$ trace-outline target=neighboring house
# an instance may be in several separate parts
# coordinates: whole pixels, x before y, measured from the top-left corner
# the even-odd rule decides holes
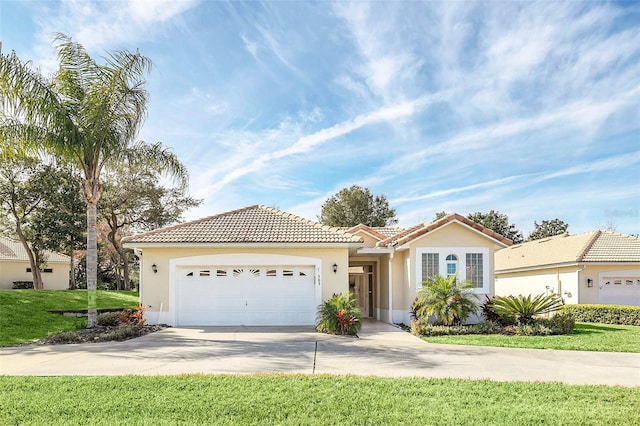
[[[0,235],[0,289],[11,289],[14,281],[33,281],[30,263],[27,253],[21,242]],[[42,271],[43,289],[67,289],[69,285],[70,260],[68,256],[59,253],[51,252],[45,254],[47,261]]]
[[[460,279],[470,279],[476,283],[475,293],[479,296],[493,294],[493,258],[495,250],[510,245],[511,241],[457,214],[451,214],[431,224],[421,224],[411,228],[372,228],[362,225],[347,229],[329,227],[265,206],[256,205],[126,238],[125,247],[134,248],[141,261],[140,302],[147,306],[148,322],[175,325],[311,325],[315,323],[317,306],[334,294],[352,291],[358,299],[364,316],[395,323],[409,323],[410,306],[421,283],[428,275],[458,273]]]
[[[496,295],[505,295],[553,293],[561,295],[567,304],[609,304],[640,305],[640,238],[598,230],[576,235],[565,234],[512,246],[496,252]]]

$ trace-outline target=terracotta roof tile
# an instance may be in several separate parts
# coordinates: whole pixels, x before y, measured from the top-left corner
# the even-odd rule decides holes
[[[527,269],[551,265],[571,263],[606,262],[633,262],[640,263],[640,238],[599,230],[575,235],[565,234],[524,243],[513,246],[497,251],[495,255],[496,271],[502,271],[521,269]]]
[[[0,236],[0,261],[29,261],[28,255],[21,242],[4,236]],[[70,258],[63,254],[55,252],[46,251],[45,254],[47,262],[69,262]]]
[[[456,221],[460,222],[469,227],[472,228],[488,237],[497,241],[503,245],[511,245],[512,241],[488,228],[484,227],[461,215],[456,213],[451,213],[431,223],[425,223],[414,226],[387,238],[377,243],[377,246],[397,246],[405,244],[411,241],[437,229],[451,222]]]
[[[361,238],[339,230],[272,208],[259,205],[255,205],[230,211],[193,221],[163,228],[149,232],[125,238],[123,242],[130,244],[141,243],[269,243],[359,243],[363,241]]]

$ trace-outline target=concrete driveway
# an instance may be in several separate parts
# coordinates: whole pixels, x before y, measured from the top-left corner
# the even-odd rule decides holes
[[[0,348],[0,375],[169,375],[187,373],[254,373],[279,372],[309,374],[346,374],[388,377],[419,377],[489,379],[499,381],[528,381],[640,386],[640,354],[516,349],[430,344],[387,324],[367,320],[359,338],[332,336],[317,333],[311,328],[289,327],[220,327],[172,328],[124,342],[46,346],[31,345],[20,347]]]

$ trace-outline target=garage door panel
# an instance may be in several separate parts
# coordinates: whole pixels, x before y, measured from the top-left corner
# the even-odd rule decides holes
[[[599,294],[599,302],[603,304],[608,304],[631,305],[640,306],[640,277],[621,277],[607,277],[603,278]]]
[[[183,268],[178,273],[179,278],[177,294],[177,324],[183,325],[314,325],[316,308],[315,295],[315,267],[285,266],[280,265],[274,266],[214,265],[189,268]]]

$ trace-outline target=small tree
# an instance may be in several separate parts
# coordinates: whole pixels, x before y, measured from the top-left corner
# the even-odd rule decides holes
[[[368,189],[355,185],[348,188],[344,188],[336,194],[327,199],[323,205],[319,220],[322,223],[329,226],[344,227],[349,227],[361,224],[373,227],[380,227],[393,225],[399,222],[395,216],[395,209],[390,208],[386,196],[382,195],[373,196]]]
[[[454,325],[461,324],[473,313],[477,311],[475,297],[472,292],[474,285],[471,281],[467,280],[460,282],[457,279],[457,275],[450,275],[445,277],[438,275],[428,278],[423,284],[423,286],[417,293],[413,309],[418,318],[427,317],[435,314],[437,321],[445,325]]]
[[[569,226],[568,224],[561,220],[556,218],[552,220],[544,220],[539,224],[534,220],[534,231],[532,231],[528,238],[528,241],[536,240],[566,233]]]

